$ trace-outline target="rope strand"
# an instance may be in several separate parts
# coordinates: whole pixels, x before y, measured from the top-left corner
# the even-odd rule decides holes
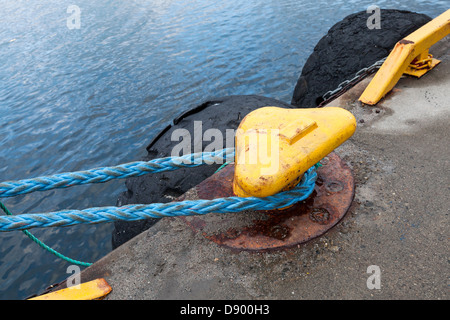
[[[66,227],[81,224],[93,224],[117,221],[117,220],[134,221],[152,218],[156,218],[197,215],[202,215],[214,212],[217,213],[233,213],[248,210],[271,210],[289,206],[295,203],[306,199],[313,192],[317,176],[316,169],[313,165],[304,175],[299,185],[295,188],[289,191],[282,192],[275,195],[263,198],[251,197],[233,197],[219,198],[211,200],[188,200],[177,202],[130,205],[119,207],[104,207],[90,208],[82,210],[66,210],[57,212],[25,214],[10,216],[0,216],[0,232],[29,229],[34,228],[59,227]]]
[[[184,168],[197,167],[206,163],[220,163],[233,160],[234,156],[234,147],[211,152],[189,154],[178,157],[170,157],[155,159],[148,161],[138,161],[116,166],[99,168],[81,171],[62,173],[49,176],[44,176],[36,178],[11,181],[0,183],[0,197],[11,197],[38,191],[45,191],[60,188],[65,188],[73,186],[94,183],[103,183],[115,179],[121,179],[141,176],[150,173],[157,173]]]

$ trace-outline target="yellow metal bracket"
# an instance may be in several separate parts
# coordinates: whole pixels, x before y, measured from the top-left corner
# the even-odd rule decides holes
[[[370,105],[374,105],[380,101],[388,92],[392,90],[402,75],[406,74],[420,77],[439,63],[440,61],[432,57],[428,52],[429,48],[434,44],[449,34],[450,34],[450,9],[423,26],[397,43],[392,51],[365,90],[359,99],[363,103]]]

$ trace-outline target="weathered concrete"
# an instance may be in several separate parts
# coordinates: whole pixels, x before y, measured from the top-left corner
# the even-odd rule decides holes
[[[107,299],[448,299],[448,216],[449,210],[450,160],[449,135],[450,105],[447,91],[450,83],[450,42],[448,38],[440,43],[441,64],[421,79],[402,78],[392,92],[375,107],[361,106],[357,99],[370,79],[362,82],[329,105],[342,107],[351,111],[358,120],[358,128],[353,137],[336,150],[352,169],[356,179],[356,191],[354,203],[344,219],[333,229],[321,237],[292,249],[265,253],[233,252],[208,240],[188,227],[181,218],[164,219],[148,230],[127,242],[82,272],[82,282],[103,276],[113,288]],[[381,289],[368,290],[366,282],[369,276],[366,268],[375,264],[381,268]]]

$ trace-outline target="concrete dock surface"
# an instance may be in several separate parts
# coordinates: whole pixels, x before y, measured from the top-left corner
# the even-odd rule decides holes
[[[450,40],[448,36],[432,48],[431,52],[443,62],[421,78],[402,77],[394,89],[376,106],[364,106],[357,100],[372,77],[367,78],[327,105],[344,107],[355,115],[358,125],[355,134],[335,151],[352,170],[355,180],[355,197],[352,205],[342,221],[322,236],[292,248],[267,252],[232,251],[209,240],[191,228],[180,218],[165,218],[146,231],[116,249],[80,273],[82,283],[103,276],[113,289],[106,299],[199,299],[203,300],[272,299],[448,299],[449,240],[450,132]],[[372,268],[379,268],[379,288],[370,288]],[[214,216],[201,218],[215,223]]]

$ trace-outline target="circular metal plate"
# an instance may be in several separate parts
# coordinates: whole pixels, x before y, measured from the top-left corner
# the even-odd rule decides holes
[[[321,161],[323,166],[318,169],[318,177],[315,189],[308,199],[286,209],[265,211],[245,211],[240,213],[220,214],[210,214],[203,216],[196,216],[183,218],[192,229],[203,234],[206,238],[222,246],[238,250],[263,251],[280,249],[292,247],[310,240],[324,234],[339,222],[347,212],[353,200],[354,194],[354,179],[350,169],[333,151]],[[211,199],[233,195],[232,188],[234,165],[229,165],[197,186],[196,191],[198,199]]]

